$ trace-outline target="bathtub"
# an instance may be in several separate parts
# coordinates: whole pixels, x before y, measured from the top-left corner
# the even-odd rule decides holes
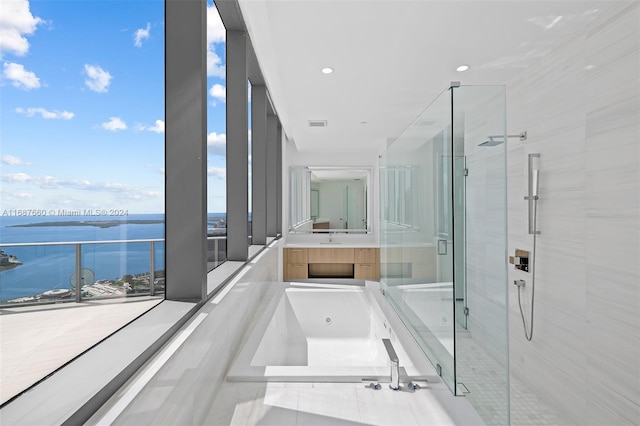
[[[439,283],[410,284],[388,287],[387,291],[402,310],[412,324],[421,326],[416,327],[423,338],[427,338],[425,334],[425,327],[429,330],[430,334],[437,339],[448,352],[453,356],[453,341],[454,325],[453,312],[454,308],[453,295],[454,290],[452,282],[443,282]]]
[[[227,376],[228,381],[340,382],[359,382],[365,377],[388,383],[390,374],[390,361],[381,339],[389,337],[400,361],[400,375],[424,380],[433,372],[415,366],[379,305],[381,299],[372,293],[377,290],[367,287],[339,286],[320,286],[298,287],[293,283],[273,299],[262,315],[240,351]]]

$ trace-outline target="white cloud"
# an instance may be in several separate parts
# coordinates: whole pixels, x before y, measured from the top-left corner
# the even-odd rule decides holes
[[[12,155],[5,154],[0,157],[0,161],[5,164],[10,165],[29,165],[32,163],[26,162],[20,158]]]
[[[222,85],[216,83],[210,88],[209,92],[210,96],[211,96],[216,99],[223,102],[226,102],[226,87]]]
[[[37,88],[41,86],[39,78],[33,72],[25,70],[23,65],[15,63],[8,63],[4,62],[4,77],[12,81],[13,86],[26,90]]]
[[[212,50],[214,48],[210,45],[207,52],[207,76],[212,76],[222,78],[226,78],[225,65],[220,62],[222,62],[220,57]]]
[[[5,208],[10,208],[12,200],[16,205],[15,209],[21,209],[27,207],[23,204],[25,200],[33,199],[35,197],[31,193],[20,190],[8,189],[6,184],[2,187],[0,187],[0,197],[2,198]]]
[[[207,175],[221,180],[225,180],[226,178],[226,168],[218,167],[214,167],[212,166],[207,168]]]
[[[44,22],[41,18],[35,17],[31,14],[28,0],[1,0],[1,6],[2,12],[0,15],[0,57],[2,57],[2,52],[11,52],[17,55],[22,56],[28,52],[29,47],[29,43],[25,37],[27,35],[32,35],[36,30],[38,25]]]
[[[143,131],[147,131],[154,132],[160,134],[164,133],[165,131],[165,122],[162,120],[156,120],[154,125],[152,126],[146,126],[142,124],[136,124],[134,128],[135,128],[135,130],[140,132]]]
[[[121,119],[118,117],[110,117],[109,121],[101,124],[101,127],[106,130],[110,131],[114,131],[123,130],[127,129],[126,123]]]
[[[155,120],[155,125],[147,128],[146,130],[157,133],[164,133],[165,131],[165,122],[162,120]]]
[[[34,177],[23,173],[17,173],[15,174],[6,174],[0,175],[0,181],[8,183],[28,183],[45,190],[79,190],[100,193],[112,194],[116,200],[125,201],[155,199],[162,196],[162,190],[155,188],[143,188],[121,183],[113,182],[92,182],[88,180],[76,180],[47,176]],[[11,192],[13,197],[26,198],[31,198],[30,194],[24,191],[17,193],[10,189],[2,188],[2,191],[6,193]],[[65,196],[70,195],[66,192]],[[58,202],[63,201],[59,198]]]
[[[23,173],[17,173],[13,174],[5,174],[0,176],[0,180],[4,182],[29,182],[33,181],[33,179],[30,175]]]
[[[207,75],[216,77],[225,78],[225,67],[220,57],[215,52],[215,45],[219,43],[224,43],[226,39],[226,30],[215,5],[207,6]]]
[[[99,93],[104,93],[108,91],[108,87],[113,77],[110,73],[98,66],[86,64],[85,63],[84,67],[87,78],[84,83],[92,90]]]
[[[19,107],[14,110],[18,113],[25,115],[29,117],[32,117],[39,113],[44,119],[60,119],[69,120],[74,117],[74,113],[66,111],[60,111],[56,110],[50,111],[40,107],[35,108],[31,107],[26,109]]]
[[[207,44],[218,43],[224,42],[226,39],[226,30],[220,16],[218,11],[214,4],[207,6]]]
[[[136,31],[134,35],[134,43],[136,47],[142,47],[142,41],[149,38],[150,36],[150,32],[151,24],[147,22],[146,28],[141,28],[137,30]]]
[[[213,155],[225,155],[226,151],[226,134],[217,134],[216,132],[212,132],[207,135],[207,144],[208,152]]]

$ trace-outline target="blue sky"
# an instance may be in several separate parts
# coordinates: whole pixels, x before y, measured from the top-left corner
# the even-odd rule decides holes
[[[164,210],[164,6],[163,0],[90,1],[0,0],[2,11],[0,22],[0,168],[0,212],[11,209],[123,209],[131,213],[158,213]],[[224,28],[214,7],[210,3],[208,10],[208,190],[210,212],[225,211],[225,131]]]

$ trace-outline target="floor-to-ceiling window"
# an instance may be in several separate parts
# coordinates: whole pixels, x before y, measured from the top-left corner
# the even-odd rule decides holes
[[[105,308],[133,298],[158,303],[164,290],[164,1],[70,1],[58,2],[14,0],[2,4],[0,52],[2,59],[1,95],[0,250],[0,306],[16,314],[2,319],[2,402],[30,385],[147,309],[142,303],[134,314],[129,303],[112,311]],[[28,367],[36,347],[46,353],[51,344],[63,352],[48,356],[56,362],[41,370]],[[60,301],[98,303],[91,315],[89,310],[60,309]],[[37,313],[43,317],[34,321],[34,309],[18,310],[32,304],[47,305]],[[92,317],[99,309],[101,313],[99,323]],[[72,344],[59,344],[71,340]]]
[[[225,48],[226,30],[214,3],[210,0],[207,5],[207,82],[208,92],[207,115],[207,151],[208,155],[207,166],[207,206],[208,249],[207,258],[209,271],[226,260],[226,115]]]

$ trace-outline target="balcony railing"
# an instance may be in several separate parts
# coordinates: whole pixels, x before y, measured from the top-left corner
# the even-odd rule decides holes
[[[70,274],[69,287],[36,292],[29,292],[29,276],[23,279],[15,278],[13,284],[8,277],[0,275],[1,285],[6,288],[12,285],[25,287],[24,295],[0,300],[0,306],[20,306],[47,303],[69,302],[110,298],[141,296],[154,296],[164,291],[164,239],[137,239],[129,240],[46,242],[18,243],[1,243],[0,248],[5,250],[5,259],[12,254],[11,249],[20,249],[31,247],[42,252],[36,255],[31,252],[31,256],[45,260],[42,267],[50,268],[46,273],[47,278],[56,279],[55,270],[58,270],[58,281],[63,273]],[[95,265],[100,262],[100,256],[106,256],[109,252],[100,250],[100,245],[105,246],[114,244],[124,245],[140,244],[149,246],[135,251],[138,257],[144,256],[143,251],[147,249],[148,259],[138,260],[138,269],[146,262],[149,271],[143,270],[128,272],[119,279],[104,279],[107,277],[96,277],[87,260],[83,260],[83,254],[93,255]],[[226,260],[226,236],[209,236],[207,247],[208,270],[212,270]],[[3,265],[4,269],[17,269],[14,274],[19,271],[23,264],[18,257]],[[120,264],[126,264],[128,251],[123,250],[115,253],[120,259]],[[125,282],[124,277],[128,278],[133,282]],[[114,251],[109,253],[114,256]]]

